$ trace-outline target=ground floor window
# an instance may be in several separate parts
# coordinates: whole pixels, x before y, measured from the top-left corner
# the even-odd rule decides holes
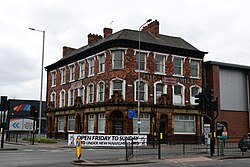
[[[68,118],[68,131],[72,131],[71,132],[75,130],[75,120],[74,115],[69,115]]]
[[[177,134],[195,134],[196,130],[195,123],[195,116],[191,115],[175,115],[174,118],[174,133]]]
[[[89,114],[88,117],[88,133],[94,133],[94,114]]]
[[[98,133],[105,133],[105,114],[103,113],[99,113],[98,116]]]
[[[64,116],[58,116],[58,132],[64,132]]]
[[[140,116],[141,125],[140,134],[150,134],[150,114],[146,113],[141,113]],[[138,133],[138,115],[136,114],[135,118],[133,120],[133,133],[136,134]]]

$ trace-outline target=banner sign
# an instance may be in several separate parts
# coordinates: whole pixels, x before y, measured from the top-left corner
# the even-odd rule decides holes
[[[75,146],[76,146],[76,139],[81,139],[82,146],[111,146],[115,147],[120,146],[125,146],[125,140],[128,139],[127,142],[130,143],[131,143],[132,140],[130,139],[133,139],[133,145],[136,146],[147,146],[147,135],[108,135],[90,134],[68,134],[68,145]]]

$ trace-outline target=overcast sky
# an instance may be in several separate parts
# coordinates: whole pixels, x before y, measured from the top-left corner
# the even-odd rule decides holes
[[[110,27],[116,32],[123,29],[130,29],[137,30],[144,22],[150,18],[154,20],[157,19],[160,23],[160,34],[180,37],[189,42],[199,50],[209,52],[205,57],[205,61],[211,60],[250,66],[250,12],[249,8],[250,4],[250,0],[125,0],[121,1],[117,0],[0,0],[0,95],[4,95],[11,99],[15,98],[18,99],[39,100],[40,96],[40,82],[42,47],[42,32],[28,30],[29,27],[46,31],[45,44],[45,54],[44,65],[47,66],[59,60],[62,56],[62,47],[67,46],[78,48],[87,44],[87,34],[92,33],[103,35],[103,27]],[[46,73],[44,70],[43,99],[45,101],[46,87]]]

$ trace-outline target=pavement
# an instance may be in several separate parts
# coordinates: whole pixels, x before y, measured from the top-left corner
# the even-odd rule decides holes
[[[117,158],[99,159],[95,159],[87,160],[89,159],[81,160],[72,160],[71,164],[79,165],[84,166],[100,166],[121,165],[141,164],[150,163],[156,163],[160,161],[165,160],[169,162],[181,162],[202,161],[216,160],[231,159],[250,158],[250,154],[246,153],[245,155],[240,154],[236,154],[221,156],[208,156],[208,154],[189,155],[185,155],[179,156],[176,158],[178,156],[171,156],[167,158],[157,159],[157,157],[150,157],[146,156],[142,157],[134,157],[130,158],[127,160],[124,158]],[[74,147],[70,146],[67,145],[67,141],[63,140],[57,140],[57,142],[55,143],[36,143],[32,145],[28,142],[22,141],[17,143],[15,142],[5,142],[4,144],[4,148],[0,148],[0,152],[3,151],[15,151],[22,148],[28,148],[26,147],[33,149],[45,148],[50,149]],[[20,145],[17,147],[15,146]]]

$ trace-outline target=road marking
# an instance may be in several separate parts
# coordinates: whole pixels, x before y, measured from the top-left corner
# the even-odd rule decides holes
[[[166,161],[174,163],[178,163],[189,162],[196,162],[205,161],[209,161],[213,159],[211,159],[206,157],[201,156],[199,157],[184,158],[178,158],[170,159],[166,159]]]

